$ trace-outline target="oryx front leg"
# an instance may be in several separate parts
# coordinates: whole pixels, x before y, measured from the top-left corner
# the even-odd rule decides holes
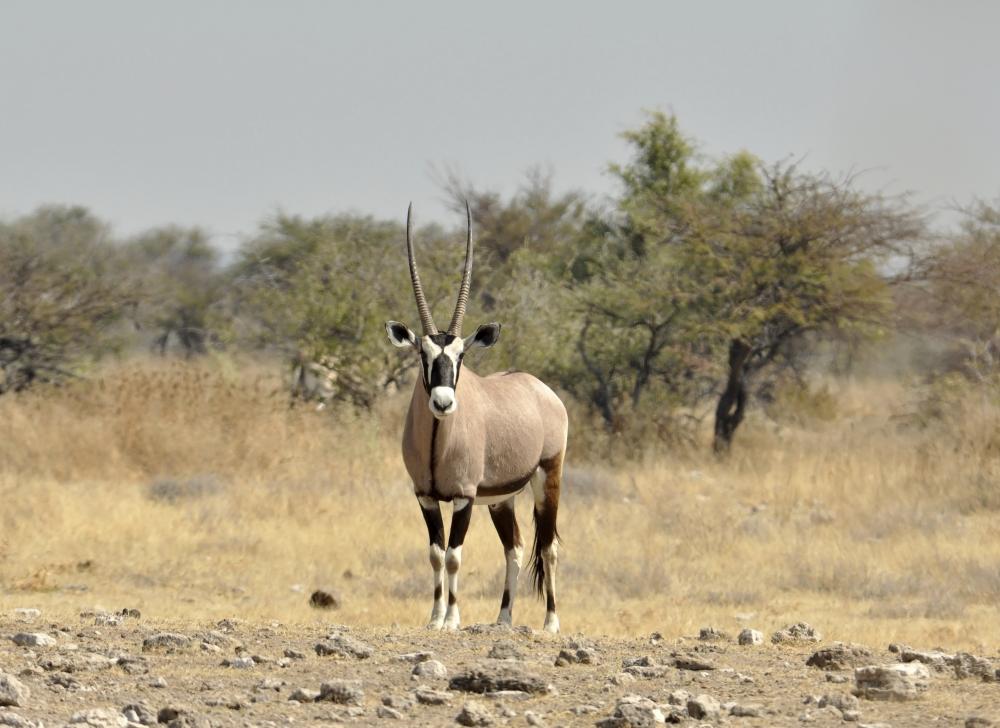
[[[461,564],[462,547],[470,524],[472,513],[472,499],[466,498],[457,498],[453,500],[454,508],[447,550],[445,556],[445,565],[448,575],[448,604],[444,624],[444,629],[458,629],[460,622],[460,616],[457,596],[458,592],[458,575]]]
[[[446,556],[444,537],[444,527],[439,504],[435,499],[424,496],[417,496],[427,526],[429,537],[429,559],[433,572],[434,600],[430,620],[427,626],[430,629],[441,629],[444,624],[446,612],[446,603],[444,595],[445,580],[444,575]]]
[[[514,498],[507,501],[495,504],[489,506],[490,514],[503,546],[506,560],[505,580],[497,623],[501,624],[512,625],[512,612],[517,590],[517,582],[520,570],[523,551],[523,545],[519,531],[514,506]]]

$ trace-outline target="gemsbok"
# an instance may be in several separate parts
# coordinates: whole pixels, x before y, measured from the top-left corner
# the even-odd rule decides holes
[[[402,439],[402,455],[428,529],[434,593],[429,629],[458,629],[460,622],[457,594],[462,548],[471,520],[473,505],[487,505],[506,554],[505,581],[497,623],[510,625],[523,549],[513,498],[530,483],[534,498],[535,539],[532,567],[537,593],[546,599],[545,631],[559,632],[555,595],[558,537],[556,522],[569,421],[563,403],[549,387],[529,374],[511,371],[482,377],[462,366],[465,353],[478,347],[491,347],[499,340],[500,323],[481,324],[475,333],[463,340],[461,331],[470,289],[473,255],[471,213],[466,203],[468,231],[464,270],[454,314],[446,333],[437,331],[419,279],[412,243],[412,204],[408,210],[406,236],[410,276],[424,335],[418,336],[401,322],[386,321],[388,339],[398,348],[410,348],[419,354],[421,370],[410,401]],[[440,502],[453,502],[453,515],[446,548]],[[445,570],[448,576],[448,593],[445,599]]]

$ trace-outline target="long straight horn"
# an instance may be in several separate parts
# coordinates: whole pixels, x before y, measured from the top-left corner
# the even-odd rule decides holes
[[[438,333],[423,291],[418,272],[412,244],[412,201],[408,207],[406,230],[406,237],[408,260],[412,286],[417,306],[423,327],[424,335],[432,335]]]
[[[467,240],[465,266],[455,310],[448,331],[449,335],[460,336],[470,290],[473,258],[473,248],[471,232],[471,212],[468,201],[466,199],[467,221]]]

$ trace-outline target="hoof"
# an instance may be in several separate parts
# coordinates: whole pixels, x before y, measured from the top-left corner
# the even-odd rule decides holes
[[[546,617],[543,627],[544,631],[551,634],[558,634],[560,630],[559,618],[554,614],[549,613]]]
[[[432,619],[426,626],[426,630],[438,631],[444,628],[444,623],[443,619]]]

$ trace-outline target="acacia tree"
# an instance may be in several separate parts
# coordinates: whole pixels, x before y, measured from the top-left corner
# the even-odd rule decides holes
[[[182,352],[186,357],[205,353],[211,341],[219,339],[212,322],[213,309],[219,305],[225,294],[226,279],[219,265],[219,254],[201,230],[169,226],[149,231],[130,240],[123,247],[126,259],[143,293],[136,320],[141,327],[153,333],[152,348],[163,356],[173,338]]]
[[[115,326],[137,303],[137,291],[125,275],[119,250],[110,242],[107,227],[81,207],[41,207],[34,213],[0,225],[0,392],[19,391],[39,381],[51,381],[73,375],[86,360],[100,356],[116,346],[117,339]]]
[[[921,220],[900,201],[860,192],[852,180],[805,173],[791,164],[764,165],[745,152],[712,163],[697,155],[694,143],[681,132],[674,117],[656,113],[639,129],[625,134],[634,154],[628,164],[611,167],[623,185],[616,215],[591,245],[599,251],[600,265],[579,292],[578,305],[585,315],[578,348],[593,390],[593,400],[611,428],[623,412],[639,412],[646,405],[669,413],[718,392],[714,448],[725,451],[745,413],[750,376],[807,351],[814,338],[848,330],[864,336],[877,336],[890,304],[880,266],[909,251],[907,243],[922,233]],[[719,394],[718,381],[726,381]]]
[[[726,450],[743,415],[747,399],[747,378],[776,363],[794,363],[793,359],[809,351],[811,340],[847,334],[855,338],[872,339],[884,332],[891,311],[888,287],[894,277],[883,272],[898,268],[911,253],[911,243],[923,235],[922,219],[900,201],[858,191],[851,178],[839,179],[802,172],[793,165],[758,166],[761,183],[735,203],[718,208],[722,215],[692,230],[711,257],[721,260],[722,283],[727,292],[718,313],[729,339],[728,377],[716,409],[715,449]]]
[[[386,346],[383,322],[390,316],[405,317],[415,310],[407,270],[403,225],[350,214],[309,220],[280,215],[244,246],[233,269],[234,290],[231,305],[236,327],[231,335],[249,346],[277,349],[290,359],[325,360],[336,369],[335,398],[363,407],[371,407],[387,386],[399,384],[413,363]],[[416,230],[415,241],[426,293],[433,309],[453,306],[460,258],[464,251],[457,234],[448,235],[433,225]]]
[[[964,209],[960,232],[927,255],[924,279],[917,290],[911,290],[904,306],[911,320],[918,319],[921,330],[944,333],[951,347],[958,350],[959,368],[964,374],[981,383],[997,383],[1000,372],[1000,203],[976,202]]]

